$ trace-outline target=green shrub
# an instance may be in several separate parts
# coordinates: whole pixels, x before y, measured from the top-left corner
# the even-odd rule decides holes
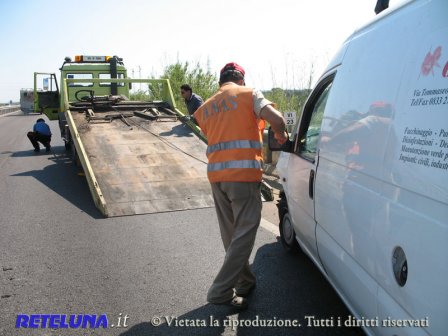
[[[178,61],[174,64],[168,65],[164,70],[163,75],[157,78],[169,79],[175,102],[178,109],[187,114],[187,111],[184,100],[180,93],[180,86],[184,84],[188,84],[192,87],[193,91],[204,99],[204,101],[214,94],[218,88],[218,82],[217,77],[208,70],[204,70],[201,66],[199,62],[192,66],[189,62],[182,63]],[[160,88],[155,86],[149,86],[149,95],[151,100],[160,99]],[[158,77],[152,76],[153,79]]]

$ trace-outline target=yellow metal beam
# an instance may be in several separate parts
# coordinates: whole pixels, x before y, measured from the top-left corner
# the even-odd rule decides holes
[[[99,209],[104,216],[108,217],[107,205],[100,188],[96,178],[83,145],[78,131],[75,123],[72,117],[67,98],[67,95],[65,95],[65,113],[67,121],[76,150],[80,161],[84,170],[90,190],[97,208]],[[67,88],[67,80],[64,80],[64,84],[65,91]]]

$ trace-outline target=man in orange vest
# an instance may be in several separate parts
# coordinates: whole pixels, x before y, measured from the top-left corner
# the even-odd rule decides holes
[[[208,160],[207,171],[214,199],[222,239],[226,253],[224,262],[207,295],[208,302],[215,304],[225,304],[240,309],[247,309],[247,297],[255,287],[256,279],[249,266],[248,261],[254,245],[257,230],[260,223],[262,205],[261,200],[262,156],[264,120],[268,121],[275,133],[275,137],[280,143],[284,143],[288,136],[285,130],[285,121],[281,113],[274,108],[273,103],[266,99],[260,91],[245,87],[245,70],[236,63],[228,63],[221,69],[219,82],[220,90],[195,111],[194,116],[208,140],[207,156]]]

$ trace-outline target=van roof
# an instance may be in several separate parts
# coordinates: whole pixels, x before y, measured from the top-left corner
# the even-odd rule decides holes
[[[328,72],[337,67],[341,64],[343,59],[346,52],[349,47],[351,41],[372,29],[376,25],[385,20],[385,18],[395,14],[397,11],[401,12],[402,8],[416,2],[420,2],[422,0],[405,0],[398,4],[392,6],[386,10],[375,16],[373,18],[354,30],[354,32],[349,36],[348,36],[327,66],[327,67],[321,75],[321,76],[325,76]]]
[[[366,32],[367,31],[375,24],[379,21],[381,21],[385,19],[385,18],[395,14],[397,11],[401,11],[402,8],[407,6],[411,4],[412,3],[420,1],[421,0],[404,0],[404,1],[398,4],[393,5],[386,10],[383,11],[379,14],[375,16],[371,19],[359,27],[355,29],[355,31],[346,39],[344,43],[348,42],[355,37]]]

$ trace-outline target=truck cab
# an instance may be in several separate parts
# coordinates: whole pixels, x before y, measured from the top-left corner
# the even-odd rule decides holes
[[[51,120],[59,120],[59,124],[61,135],[65,142],[67,150],[70,148],[70,135],[67,129],[67,123],[65,113],[67,109],[65,99],[70,103],[91,101],[95,97],[121,96],[124,99],[128,99],[131,84],[106,82],[103,80],[114,79],[127,78],[127,72],[122,59],[116,56],[96,56],[76,55],[74,61],[68,57],[66,57],[61,67],[60,90],[55,73],[34,72],[34,111],[45,114]],[[88,82],[89,79],[99,79],[103,81]],[[82,82],[75,82],[76,79],[82,80]],[[72,80],[66,84],[66,79]]]
[[[67,57],[61,68],[61,83],[66,79],[81,79],[85,80],[92,79],[96,79],[127,78],[127,72],[122,59],[116,56],[112,57],[108,56],[75,56],[75,61],[73,62]],[[67,92],[63,91],[60,100],[60,110],[64,111],[64,95],[67,94],[68,102],[85,101],[94,96],[122,95],[129,98],[129,86],[122,83],[98,82],[87,82],[71,82],[67,84]]]

